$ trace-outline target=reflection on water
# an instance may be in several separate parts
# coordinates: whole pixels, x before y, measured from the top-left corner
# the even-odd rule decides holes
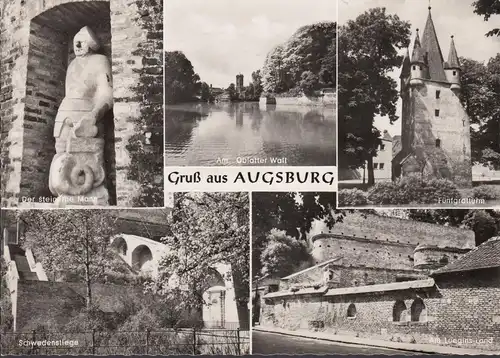
[[[319,107],[260,105],[256,103],[227,103],[223,104],[188,104],[168,106],[166,112],[165,130],[166,150],[166,166],[257,165],[329,165],[336,165],[336,126],[333,107]]]

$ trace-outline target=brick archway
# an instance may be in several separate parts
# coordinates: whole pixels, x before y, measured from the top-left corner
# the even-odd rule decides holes
[[[53,133],[54,121],[60,104],[65,95],[65,80],[67,67],[74,57],[72,42],[74,35],[84,26],[89,26],[96,34],[101,44],[101,48],[98,52],[105,55],[111,60],[111,39],[110,6],[109,1],[80,1],[76,2],[68,2],[51,7],[34,17],[30,23],[30,28],[27,73],[24,115],[23,152],[23,159],[31,164],[22,166],[20,189],[21,196],[44,198],[52,196],[48,188],[48,181],[50,164],[55,153]],[[113,202],[115,201],[114,168],[115,164],[113,115],[109,113],[100,122],[106,141],[105,153],[107,178],[106,183]]]

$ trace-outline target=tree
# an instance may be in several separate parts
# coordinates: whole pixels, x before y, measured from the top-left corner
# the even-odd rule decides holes
[[[32,210],[20,212],[19,218],[25,225],[22,241],[22,246],[31,248],[45,269],[54,279],[68,273],[79,276],[86,284],[86,306],[89,310],[92,305],[92,284],[104,277],[111,261],[110,240],[115,233],[114,219],[107,210],[85,209],[87,210]]]
[[[476,0],[472,5],[474,8],[474,13],[485,16],[483,20],[488,21],[491,16],[500,14],[500,0]],[[487,36],[500,36],[500,28],[494,28],[485,35]]]
[[[249,322],[247,306],[249,294],[249,257],[250,245],[249,222],[249,201],[247,193],[179,193],[176,202],[171,218],[172,236],[165,238],[164,242],[170,250],[161,261],[159,267],[159,277],[150,288],[156,293],[162,294],[166,298],[182,297],[187,309],[200,309],[204,303],[202,295],[214,273],[214,267],[218,264],[226,264],[231,266],[231,275],[227,279],[232,279],[235,290],[238,312],[240,322]]]
[[[408,210],[408,215],[409,219],[443,225],[448,225],[456,227],[463,227],[473,230],[475,234],[475,242],[478,246],[490,238],[498,234],[498,223],[500,223],[500,211],[496,210],[480,210],[458,209],[421,209],[417,210]]]
[[[262,268],[261,253],[266,246],[268,239],[268,235],[272,229],[282,230],[289,236],[299,240],[305,241],[307,233],[311,230],[313,221],[316,220],[324,220],[328,228],[332,228],[336,222],[342,221],[346,211],[339,210],[335,210],[336,202],[335,194],[324,192],[319,193],[311,192],[298,193],[290,192],[263,192],[252,194],[252,276],[255,277],[259,276]]]
[[[231,83],[226,90],[229,95],[231,100],[233,100],[237,98],[236,88],[234,83]]]
[[[183,53],[179,51],[165,52],[165,100],[167,104],[173,104],[181,102],[191,101],[198,91],[201,85],[199,76],[194,71],[194,69],[191,63]]]
[[[336,74],[336,22],[321,22],[299,28],[286,42],[277,46],[267,55],[262,71],[263,91],[269,93],[281,93],[285,92],[296,93],[300,92],[303,73],[312,73],[314,81],[309,81],[308,91],[316,90],[323,86],[334,87]]]
[[[258,70],[256,71],[252,72],[252,78],[253,90],[254,90],[253,94],[253,98],[255,99],[259,99],[263,91],[261,72],[262,71]]]
[[[462,88],[460,95],[460,99],[467,113],[471,119],[471,137],[472,157],[473,161],[486,165],[492,165],[496,169],[500,168],[500,54],[495,57],[490,59],[486,65],[480,62],[465,58],[461,58],[462,74],[461,76]]]
[[[397,50],[407,47],[410,41],[410,24],[399,19],[397,15],[386,14],[385,8],[373,8],[353,19],[340,28],[339,39],[338,59],[339,73],[338,107],[339,123],[339,166],[344,169],[361,168],[366,162],[368,169],[368,184],[374,185],[373,159],[381,142],[380,137],[381,133],[374,127],[374,119],[376,115],[387,116],[391,124],[397,120],[396,109],[398,94],[396,82],[387,74],[401,64],[403,57],[398,54]]]
[[[306,95],[310,95],[313,94],[315,88],[317,83],[319,82],[318,76],[313,73],[310,71],[304,71],[301,76],[301,79],[299,85],[302,90]]]
[[[207,102],[211,101],[212,96],[211,95],[210,87],[206,82],[202,82],[200,88],[201,93],[200,96],[202,101]]]
[[[261,274],[264,275],[268,274],[275,277],[284,277],[294,272],[303,264],[311,261],[311,257],[308,251],[307,242],[298,240],[286,234],[284,230],[271,229],[266,238],[266,243],[264,248],[262,251],[260,259],[262,263],[262,267]]]

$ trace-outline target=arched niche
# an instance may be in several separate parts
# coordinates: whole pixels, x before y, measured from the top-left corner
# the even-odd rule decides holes
[[[72,1],[52,7],[32,18],[30,26],[28,58],[25,99],[23,145],[23,157],[29,161],[30,165],[23,166],[21,180],[21,195],[39,198],[52,196],[48,188],[49,171],[51,162],[55,152],[55,141],[53,136],[54,122],[60,104],[65,95],[65,78],[68,65],[74,57],[73,48],[73,37],[83,26],[89,26],[95,33],[101,44],[101,48],[98,53],[106,55],[111,62],[111,39],[110,6],[109,1]],[[100,130],[106,139],[105,154],[106,183],[110,196],[112,205],[116,201],[115,184],[115,161],[113,113],[109,112],[100,122]]]

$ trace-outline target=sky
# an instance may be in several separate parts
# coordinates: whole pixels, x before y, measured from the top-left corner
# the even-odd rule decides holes
[[[487,37],[483,35],[500,23],[500,15],[492,16],[488,21],[484,21],[482,17],[473,13],[472,4],[475,0],[430,0],[432,16],[443,55],[446,61],[448,54],[451,35],[454,35],[455,45],[459,56],[473,59],[477,61],[485,62],[500,52],[500,37]],[[410,56],[417,27],[422,34],[427,19],[429,0],[338,0],[339,25],[343,25],[346,21],[355,19],[358,15],[373,7],[385,7],[388,14],[397,14],[402,20],[411,22],[411,41]],[[401,118],[390,126],[388,118],[376,118],[375,125],[380,131],[387,129],[391,135],[400,135],[401,129]],[[391,75],[399,84],[400,70],[396,69]],[[401,116],[401,100],[399,100],[397,114]]]
[[[268,52],[291,37],[296,30],[302,26],[323,21],[337,21],[337,5],[336,0],[173,0],[165,0],[164,33],[165,51],[182,51],[191,62],[203,81],[216,87],[226,88],[230,83],[235,83],[238,72],[244,74],[244,86],[251,82],[251,73],[262,67]]]

